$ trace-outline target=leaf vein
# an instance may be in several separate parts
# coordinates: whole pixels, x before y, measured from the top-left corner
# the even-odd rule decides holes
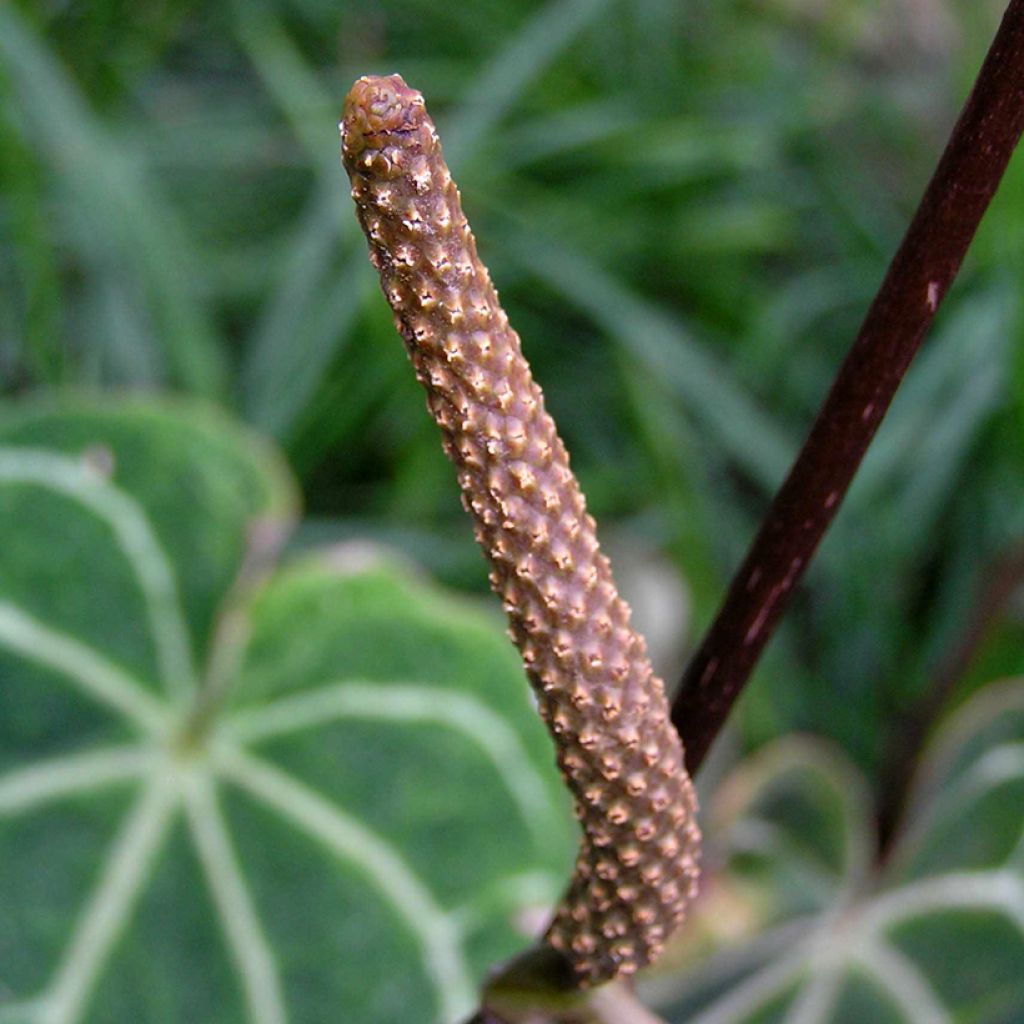
[[[436,903],[432,895],[395,848],[316,792],[269,763],[221,743],[214,752],[214,763],[222,773],[273,811],[294,824],[331,853],[357,867],[402,920],[406,922],[418,942],[425,967],[435,985],[441,1018],[456,1019],[474,1005],[474,988],[461,945],[461,936],[453,918]]]
[[[48,759],[8,772],[0,777],[0,818],[32,810],[56,800],[138,778],[143,773],[155,763],[152,751],[138,746],[110,747]]]
[[[138,895],[147,879],[176,809],[177,795],[169,772],[155,777],[140,796],[117,837],[100,874],[99,880],[74,927],[71,940],[47,992],[41,1001],[40,1024],[74,1024],[81,1019],[92,991],[131,913]]]
[[[51,628],[11,604],[0,602],[0,645],[30,661],[59,672],[93,698],[122,713],[151,734],[165,734],[169,722],[167,711],[161,702],[147,693],[141,684],[92,648],[64,633]]]
[[[347,717],[381,721],[427,723],[455,731],[479,748],[491,764],[516,805],[522,819],[540,849],[556,855],[561,820],[516,731],[495,712],[473,697],[440,687],[411,684],[377,684],[347,681],[325,685],[295,697],[286,697],[258,710],[238,713],[225,723],[225,732],[243,743],[251,743]]]
[[[285,1024],[287,1016],[277,965],[242,872],[210,780],[204,776],[189,779],[185,789],[185,808],[191,832],[235,967],[239,974],[251,1021],[255,1024]]]
[[[856,962],[876,980],[897,1002],[911,1024],[951,1024],[952,1018],[941,1005],[933,988],[916,966],[891,944],[876,939],[859,947],[855,953]]]
[[[33,484],[55,491],[80,503],[110,527],[119,546],[132,568],[143,594],[153,635],[162,682],[170,695],[184,699],[196,686],[190,641],[170,560],[160,544],[145,512],[134,498],[104,480],[83,462],[44,450],[24,448],[0,448],[0,482]]]

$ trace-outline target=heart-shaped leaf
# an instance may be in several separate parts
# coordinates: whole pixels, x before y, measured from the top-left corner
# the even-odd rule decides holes
[[[525,943],[524,913],[554,900],[571,864],[574,828],[518,662],[495,620],[379,560],[312,556],[272,573],[270,564],[294,514],[293,485],[274,452],[208,410],[188,406],[76,402],[56,408],[20,408],[0,422],[0,811],[0,1023],[49,1024],[148,1022],[450,1022],[469,1007],[485,968]]]
[[[853,1024],[1004,1024],[1024,1020],[1024,681],[992,685],[957,713],[936,738],[918,776],[908,821],[889,861],[881,868],[871,865],[875,842],[865,784],[856,769],[828,749],[807,740],[781,740],[740,767],[714,797],[709,838],[722,844],[721,870],[712,874],[695,928],[721,948],[669,997],[669,1019],[688,1024]],[[729,942],[729,921],[747,940]]]

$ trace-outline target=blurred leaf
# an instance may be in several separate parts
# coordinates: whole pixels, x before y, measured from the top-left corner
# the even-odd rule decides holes
[[[13,284],[4,289],[9,294],[22,294],[25,300],[20,304],[12,303],[4,312],[6,323],[0,331],[0,345],[9,351],[0,353],[0,371],[11,378],[17,362],[23,362],[34,379],[49,384],[57,384],[66,373],[65,350],[59,339],[60,291],[59,273],[46,204],[47,192],[39,161],[22,138],[9,131],[0,152],[0,188],[8,196],[6,225],[10,234],[11,249],[7,252],[0,248],[4,260],[3,277],[17,278],[19,287]],[[0,99],[8,85],[0,74]]]
[[[988,679],[1024,675],[1024,616],[1018,599],[1017,607],[998,621],[987,632],[984,641],[974,654],[969,671],[958,687],[960,695],[968,695],[983,687]]]
[[[871,867],[875,839],[863,782],[854,768],[814,743],[784,739],[744,764],[715,794],[708,839],[721,845],[720,866],[706,883],[703,912],[699,907],[691,929],[719,951],[686,978],[669,1001],[668,1020],[693,1024],[733,1024],[770,1020],[791,1024],[864,1022],[1005,1024],[1024,1016],[1024,719],[1024,683],[1018,681],[990,687],[945,725],[926,758],[910,804],[911,814],[890,861],[880,869]],[[739,926],[731,936],[722,928],[723,912],[729,908]],[[765,936],[744,941],[742,931]]]
[[[514,653],[495,620],[366,554],[318,553],[271,575],[270,562],[290,523],[293,487],[273,451],[201,407],[108,403],[17,409],[0,424],[0,524],[8,541],[0,558],[0,901],[0,1020],[68,1024],[74,1021],[322,1022],[343,1008],[346,1022],[452,1022],[469,1008],[486,967],[526,943],[529,910],[552,902],[571,861],[573,829],[546,739]]]

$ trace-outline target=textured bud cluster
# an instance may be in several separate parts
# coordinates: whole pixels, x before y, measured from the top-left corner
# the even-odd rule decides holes
[[[583,838],[573,878],[546,939],[570,960],[582,985],[593,984],[634,971],[655,958],[695,890],[700,837],[695,818],[695,798],[660,680],[652,672],[643,640],[630,625],[630,611],[618,594],[564,448],[477,250],[421,95],[395,76],[359,79],[348,96],[342,125],[344,162],[370,254],[451,459],[479,541],[491,564],[490,582],[501,597],[543,717],[555,739],[559,766],[574,796]]]

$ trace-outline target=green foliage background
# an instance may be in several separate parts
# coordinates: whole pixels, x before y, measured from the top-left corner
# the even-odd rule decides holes
[[[483,593],[487,581],[435,433],[367,263],[339,162],[335,127],[343,96],[357,75],[397,71],[426,94],[481,245],[604,532],[630,536],[674,565],[690,592],[687,640],[698,636],[801,439],[901,235],[1004,7],[996,0],[487,0],[450,6],[422,0],[157,0],[153,2],[24,0],[0,6],[0,388],[4,398],[86,392],[169,392],[208,399],[277,441],[298,478],[307,515],[290,542],[295,549],[359,536],[398,546],[448,584]],[[960,277],[785,625],[745,697],[732,732],[745,749],[798,729],[835,739],[876,790],[900,717],[951,663],[992,579],[1024,537],[1024,244],[1024,161],[1015,160]],[[1024,609],[1017,595],[957,679],[956,704],[990,680],[1024,671]]]
[[[184,391],[217,400],[281,442],[300,479],[310,516],[300,540],[374,535],[406,547],[448,581],[483,590],[485,578],[439,446],[367,265],[338,161],[337,114],[350,82],[361,73],[398,71],[427,94],[483,251],[544,388],[600,523],[625,524],[675,561],[693,593],[696,626],[706,621],[773,488],[780,480],[895,246],[998,20],[1000,2],[867,3],[562,0],[461,4],[287,0],[227,4],[168,0],[143,5],[93,3],[20,2],[0,13],[0,379],[5,394],[84,387]],[[1024,165],[1016,161],[987,219],[963,274],[784,632],[758,676],[740,723],[750,742],[797,727],[834,735],[869,772],[876,768],[881,724],[925,686],[977,600],[982,576],[1022,531],[1024,386],[1020,285],[1024,261]],[[988,675],[1020,669],[1019,645],[1008,643]]]

